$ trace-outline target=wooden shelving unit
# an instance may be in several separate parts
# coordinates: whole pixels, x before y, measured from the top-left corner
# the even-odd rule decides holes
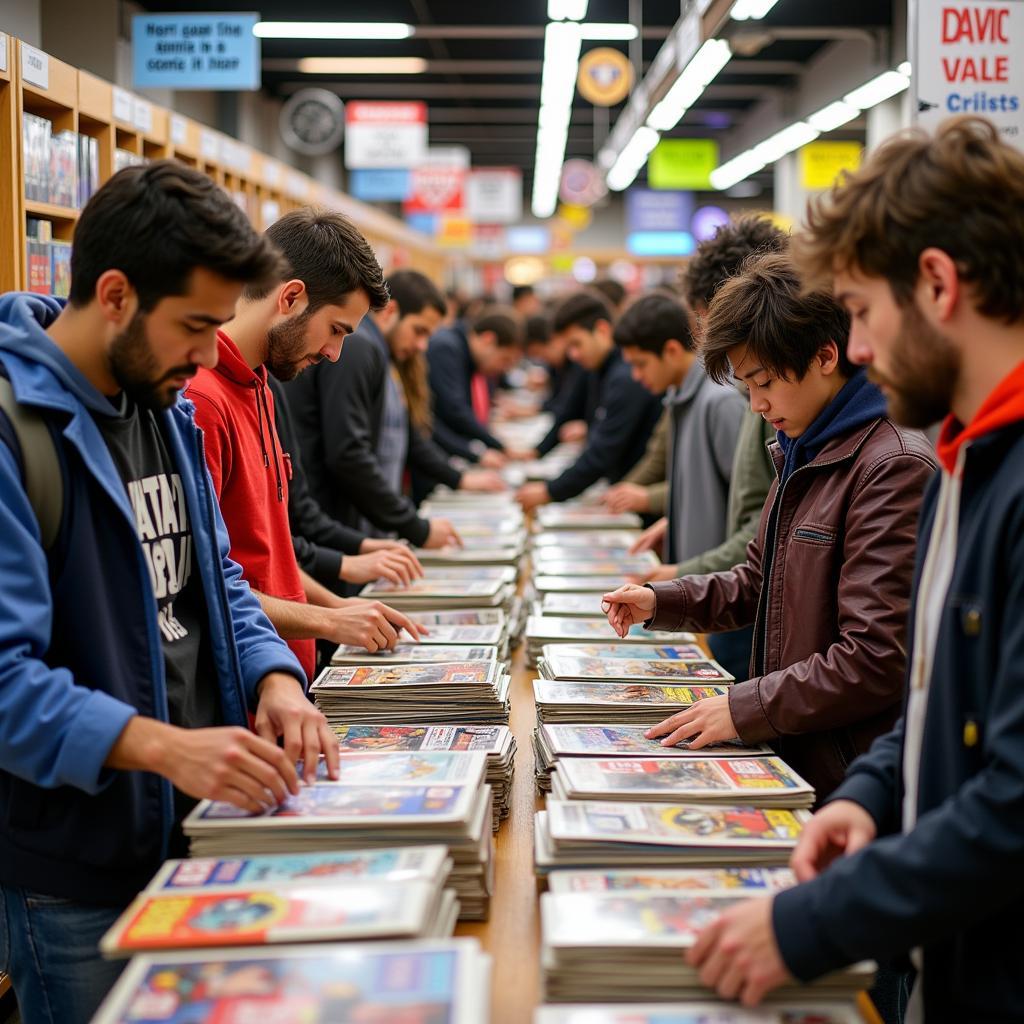
[[[141,159],[173,158],[205,172],[231,195],[260,231],[282,215],[309,203],[340,210],[352,219],[375,248],[386,270],[408,265],[441,282],[448,257],[442,250],[392,217],[314,182],[311,178],[215,130],[166,109],[34,49],[13,37],[0,36],[7,60],[0,60],[0,247],[0,292],[27,288],[26,217],[49,221],[54,240],[72,241],[79,209],[26,198],[24,185],[23,118],[26,113],[42,116],[52,122],[54,134],[67,129],[97,140],[100,185],[116,171],[119,148]],[[22,60],[27,52],[30,74],[23,74]]]

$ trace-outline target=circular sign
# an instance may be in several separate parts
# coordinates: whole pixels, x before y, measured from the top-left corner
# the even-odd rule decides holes
[[[633,66],[624,53],[609,47],[601,47],[589,51],[580,59],[577,83],[580,94],[587,101],[600,106],[611,106],[621,102],[628,96],[633,84]]]
[[[281,110],[279,122],[282,138],[290,148],[305,155],[314,156],[330,153],[340,145],[344,129],[344,105],[336,94],[325,89],[311,88],[298,91],[286,101]]]
[[[569,205],[590,206],[602,199],[608,193],[603,176],[590,161],[579,159],[570,159],[563,164],[559,194],[561,201]]]

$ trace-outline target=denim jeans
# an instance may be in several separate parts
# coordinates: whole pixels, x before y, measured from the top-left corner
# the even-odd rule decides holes
[[[728,671],[734,675],[739,682],[750,678],[749,666],[753,639],[753,626],[727,632],[708,634],[707,639],[708,645],[713,657]]]
[[[128,961],[104,961],[98,951],[99,940],[120,914],[119,908],[95,906],[26,891],[19,887],[0,883],[0,968],[9,974],[24,1024],[87,1024]]]

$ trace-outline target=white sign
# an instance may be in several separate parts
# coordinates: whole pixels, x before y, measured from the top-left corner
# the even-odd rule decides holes
[[[172,145],[177,146],[184,146],[187,142],[187,123],[185,119],[179,115],[171,114],[170,119],[169,133]]]
[[[423,162],[427,148],[427,110],[424,102],[350,101],[346,106],[345,168],[412,168]]]
[[[146,101],[137,97],[133,97],[132,114],[132,122],[138,129],[144,133],[152,133],[153,125],[153,107]]]
[[[133,120],[133,109],[134,107],[132,94],[118,87],[113,87],[113,118],[126,124],[132,124]]]
[[[0,72],[7,72],[8,68],[8,37],[6,33],[0,32]]]
[[[457,145],[449,146],[433,146],[428,148],[422,161],[423,165],[450,167],[468,170],[471,162],[471,155],[468,147]]]
[[[957,2],[953,0],[916,0],[912,21],[911,56],[915,97],[915,118],[920,125],[932,131],[943,119],[959,114],[982,115],[994,123],[1006,141],[1024,149],[1024,0],[1001,0],[997,2]]]
[[[203,159],[211,162],[215,162],[219,159],[220,149],[218,135],[213,131],[209,129],[201,129],[200,138],[200,152]]]
[[[21,47],[21,76],[24,81],[44,90],[49,89],[49,58],[47,54],[22,42]]]
[[[466,208],[468,217],[478,224],[506,224],[518,222],[522,216],[522,197],[523,193],[522,172],[513,168],[481,168],[470,172],[466,185]]]

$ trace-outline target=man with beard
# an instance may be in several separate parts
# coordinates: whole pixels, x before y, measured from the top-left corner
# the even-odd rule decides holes
[[[299,791],[294,762],[302,756],[311,774],[322,751],[334,776],[338,749],[322,716],[303,696],[301,665],[273,630],[228,553],[228,538],[212,493],[190,402],[178,396],[187,378],[217,361],[216,327],[231,317],[243,284],[276,277],[279,258],[211,179],[170,160],[120,171],[92,197],[76,226],[69,304],[38,295],[12,294],[0,298],[0,788],[0,964],[9,972],[25,1024],[77,1024],[88,1020],[122,968],[99,957],[97,941],[165,858],[186,853],[179,822],[198,798],[213,798],[255,813]]]
[[[854,174],[813,207],[795,251],[808,280],[827,281],[852,315],[850,358],[870,366],[895,418],[922,427],[944,418],[937,449],[942,470],[924,498],[912,607],[907,696],[902,719],[849,772],[845,782],[806,828],[791,862],[802,884],[766,902],[742,904],[704,932],[690,956],[705,984],[752,1004],[791,974],[805,982],[856,960],[908,955],[919,971],[907,1020],[989,1022],[1019,1020],[1024,1002],[1024,945],[1019,928],[1024,901],[1024,432],[1024,157],[985,119],[966,117],[946,121],[933,139],[915,131],[887,142]]]
[[[269,228],[266,236],[284,257],[283,272],[271,286],[247,285],[234,316],[217,333],[219,359],[215,368],[201,368],[187,393],[196,404],[196,422],[203,430],[207,463],[231,539],[231,551],[274,626],[295,652],[310,678],[315,670],[315,640],[361,645],[372,651],[393,647],[402,629],[418,640],[419,630],[406,616],[378,602],[341,599],[299,568],[292,543],[288,511],[288,464],[276,430],[272,394],[267,385],[267,371],[283,382],[322,360],[337,361],[344,341],[371,307],[385,307],[389,297],[379,266],[366,239],[340,214],[304,208],[286,215]]]
[[[314,497],[336,520],[375,536],[395,534],[420,547],[436,548],[459,541],[448,520],[419,517],[414,503],[403,494],[403,478],[407,468],[430,481],[465,490],[502,490],[503,484],[496,472],[477,469],[457,471],[421,427],[422,411],[414,407],[399,375],[402,366],[423,355],[445,312],[445,299],[429,279],[415,270],[398,270],[386,282],[391,297],[384,307],[371,312],[346,342],[343,355],[334,365],[324,361],[285,388],[296,427]]]

